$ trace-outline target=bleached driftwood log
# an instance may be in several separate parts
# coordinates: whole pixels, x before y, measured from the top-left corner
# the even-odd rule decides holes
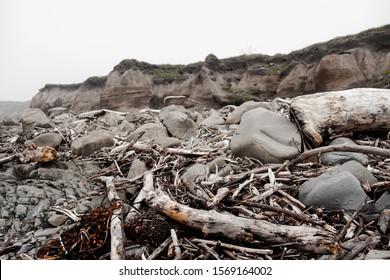
[[[336,253],[339,249],[336,235],[324,229],[318,227],[278,225],[267,221],[244,218],[228,214],[223,214],[213,210],[208,211],[192,208],[174,201],[160,188],[155,188],[151,178],[152,174],[148,174],[144,182],[143,192],[147,194],[146,199],[147,205],[170,218],[179,222],[189,227],[202,231],[205,236],[213,235],[226,237],[232,240],[243,242],[250,242],[257,239],[276,244],[291,243],[296,243],[296,247],[309,252],[325,254]]]
[[[390,90],[386,89],[362,88],[348,90],[328,92],[305,95],[293,98],[290,107],[295,118],[301,126],[303,132],[309,139],[314,147],[320,146],[324,139],[330,136],[350,132],[385,131],[390,130]]]
[[[124,232],[123,223],[123,202],[116,192],[115,186],[113,182],[113,177],[105,177],[103,176],[99,178],[106,183],[107,191],[107,196],[110,202],[113,204],[114,208],[111,218],[110,228],[111,240],[111,250],[110,254],[111,260],[121,260],[125,259],[125,252],[124,248],[125,248],[124,244],[126,240]]]

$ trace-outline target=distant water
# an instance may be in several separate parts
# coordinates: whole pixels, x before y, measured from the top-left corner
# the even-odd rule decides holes
[[[24,110],[30,106],[30,101],[21,102],[17,101],[0,101],[0,121],[1,121],[8,118],[16,118],[16,119],[20,118],[21,114]]]

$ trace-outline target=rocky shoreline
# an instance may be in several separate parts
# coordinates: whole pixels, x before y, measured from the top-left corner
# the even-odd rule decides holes
[[[389,187],[390,177],[389,152],[390,142],[388,133],[355,133],[335,136],[323,142],[323,147],[347,145],[352,151],[337,150],[318,154],[294,165],[287,165],[310,149],[297,121],[292,116],[288,100],[275,100],[271,102],[246,102],[239,106],[229,105],[217,110],[209,108],[187,108],[173,104],[159,109],[132,109],[123,113],[105,109],[74,114],[66,108],[53,108],[46,114],[39,109],[30,108],[24,111],[19,123],[3,123],[0,128],[0,259],[110,259],[110,220],[120,201],[126,239],[125,258],[132,259],[363,259],[390,258],[390,194]],[[114,201],[109,197],[107,178],[111,178],[118,196]],[[274,234],[256,231],[256,225],[273,227]],[[175,215],[167,210],[162,198],[168,203],[175,203]],[[251,225],[244,231],[235,228],[233,222]],[[155,189],[146,192],[147,178],[151,179]],[[366,153],[353,151],[353,145],[366,148]]]

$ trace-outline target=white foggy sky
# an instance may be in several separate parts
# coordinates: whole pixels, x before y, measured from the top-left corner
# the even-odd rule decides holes
[[[0,100],[25,101],[31,99],[46,83],[79,83],[91,76],[106,76],[122,59],[131,58],[156,64],[186,64],[204,60],[208,54],[213,53],[219,58],[223,58],[240,55],[244,53],[261,53],[271,55],[278,53],[288,53],[315,43],[329,40],[335,37],[357,33],[366,29],[390,23],[390,0],[384,0],[254,0],[138,0],[0,0]]]

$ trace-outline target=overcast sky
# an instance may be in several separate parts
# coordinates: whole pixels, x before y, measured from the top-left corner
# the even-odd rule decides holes
[[[269,0],[265,1],[255,0],[137,0],[0,0],[0,100],[26,101],[30,99],[47,83],[79,83],[91,76],[106,76],[122,59],[131,58],[157,64],[186,64],[204,60],[208,54],[214,53],[219,59],[244,54],[261,53],[265,54],[286,53],[339,36],[357,33],[366,29],[390,23],[390,0]]]

